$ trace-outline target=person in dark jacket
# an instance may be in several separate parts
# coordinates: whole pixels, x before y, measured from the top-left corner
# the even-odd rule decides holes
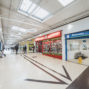
[[[18,45],[15,46],[16,54],[18,54]]]
[[[25,45],[23,48],[24,53],[26,53],[27,49],[27,47]]]

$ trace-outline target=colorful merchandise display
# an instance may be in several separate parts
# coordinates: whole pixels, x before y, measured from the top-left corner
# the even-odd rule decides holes
[[[37,52],[41,52],[45,55],[46,55],[57,58],[62,59],[62,46],[61,35],[61,31],[57,31],[59,32],[55,32],[44,36],[39,37],[35,39],[36,43]]]

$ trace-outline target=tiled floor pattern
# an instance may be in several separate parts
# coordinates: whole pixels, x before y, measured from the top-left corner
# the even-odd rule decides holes
[[[62,61],[51,57],[45,56],[41,54],[37,53],[31,53],[26,55],[27,57],[26,57],[19,55],[11,54],[13,55],[7,55],[5,58],[1,59],[0,60],[0,89],[66,89],[66,87],[68,87],[72,82],[73,81],[88,67],[86,66],[85,66],[69,62]],[[72,81],[70,79],[66,78],[65,77],[67,76],[68,78],[67,71],[70,77],[71,77]],[[63,81],[67,84],[59,83],[61,79]],[[46,83],[48,82],[53,82],[51,83]],[[57,73],[53,72],[56,71]],[[27,58],[28,56],[30,58]],[[42,66],[43,64],[45,66]],[[40,64],[38,64],[39,62]],[[41,63],[42,65],[40,65]],[[64,77],[62,76],[66,76]],[[57,83],[58,81],[58,85]],[[34,60],[36,61],[33,61]],[[52,71],[53,70],[55,71]],[[60,74],[57,74],[58,73]],[[56,83],[53,83],[54,82]]]

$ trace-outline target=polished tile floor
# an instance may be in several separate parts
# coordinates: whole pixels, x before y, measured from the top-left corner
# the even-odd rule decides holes
[[[0,89],[66,89],[80,74],[88,67],[86,66],[77,64],[69,62],[62,61],[51,57],[45,56],[39,53],[31,53],[27,54],[24,54],[26,55],[20,54],[17,55],[13,54],[9,54],[4,58],[0,59]]]

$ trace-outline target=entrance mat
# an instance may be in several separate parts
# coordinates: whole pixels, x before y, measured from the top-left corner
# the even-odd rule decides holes
[[[89,89],[89,66],[76,80],[69,85],[66,89]]]

